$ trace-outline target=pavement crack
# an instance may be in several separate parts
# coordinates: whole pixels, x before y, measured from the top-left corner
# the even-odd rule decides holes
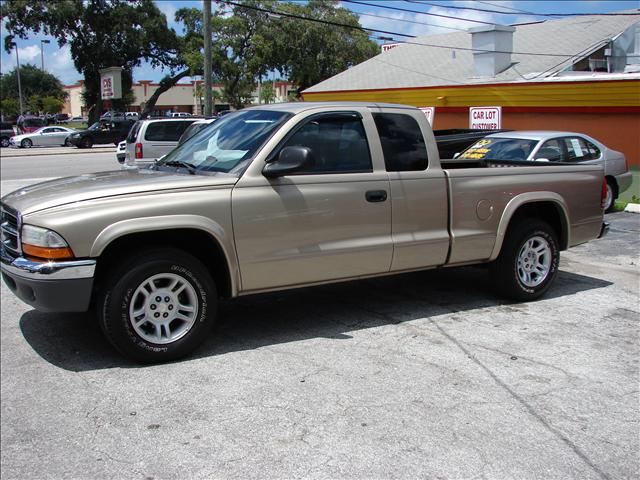
[[[494,381],[498,385],[523,406],[528,413],[534,418],[548,431],[554,435],[564,443],[587,465],[599,476],[603,479],[610,480],[610,477],[591,460],[575,443],[559,430],[554,427],[539,413],[528,402],[501,379],[487,366],[481,361],[468,349],[458,340],[431,318],[430,321],[441,333],[446,338],[456,346],[460,350],[472,361],[488,374]]]

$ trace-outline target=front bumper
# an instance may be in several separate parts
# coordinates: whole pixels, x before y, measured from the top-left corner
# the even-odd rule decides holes
[[[43,312],[83,312],[88,310],[91,298],[96,260],[80,260],[53,262],[37,262],[20,257],[14,259],[1,252],[0,257],[0,269],[2,273],[2,277],[9,289],[24,302]]]

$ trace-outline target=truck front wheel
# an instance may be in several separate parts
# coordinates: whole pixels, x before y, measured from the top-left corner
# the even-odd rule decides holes
[[[115,348],[128,358],[145,363],[154,363],[171,361],[189,354],[208,336],[215,320],[217,304],[217,292],[211,276],[198,259],[181,250],[166,248],[131,257],[108,275],[105,292],[98,303],[100,324],[105,335]]]
[[[550,286],[557,274],[559,263],[559,248],[555,231],[545,222],[537,219],[523,219],[514,225],[508,231],[502,251],[498,259],[491,264],[490,273],[498,293],[508,298],[523,301],[533,300],[543,295]]]

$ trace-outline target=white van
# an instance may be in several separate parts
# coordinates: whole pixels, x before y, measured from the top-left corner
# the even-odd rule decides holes
[[[198,119],[196,118],[163,118],[161,119],[150,119],[137,121],[130,130],[126,140],[125,167],[132,167],[141,164],[148,164],[168,153],[176,147],[181,136],[187,128]]]

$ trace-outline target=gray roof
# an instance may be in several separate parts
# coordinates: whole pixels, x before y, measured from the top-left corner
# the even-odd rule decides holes
[[[573,58],[512,54],[513,66],[493,77],[475,77],[472,50],[458,50],[455,48],[471,48],[471,33],[459,32],[419,37],[376,56],[318,84],[309,88],[304,92],[316,92],[348,90],[478,84],[483,83],[497,83],[541,79],[558,72],[601,47],[639,21],[638,15],[620,16],[583,16],[516,26],[513,35],[513,51],[579,55]],[[439,48],[423,44],[447,46],[452,48]]]

